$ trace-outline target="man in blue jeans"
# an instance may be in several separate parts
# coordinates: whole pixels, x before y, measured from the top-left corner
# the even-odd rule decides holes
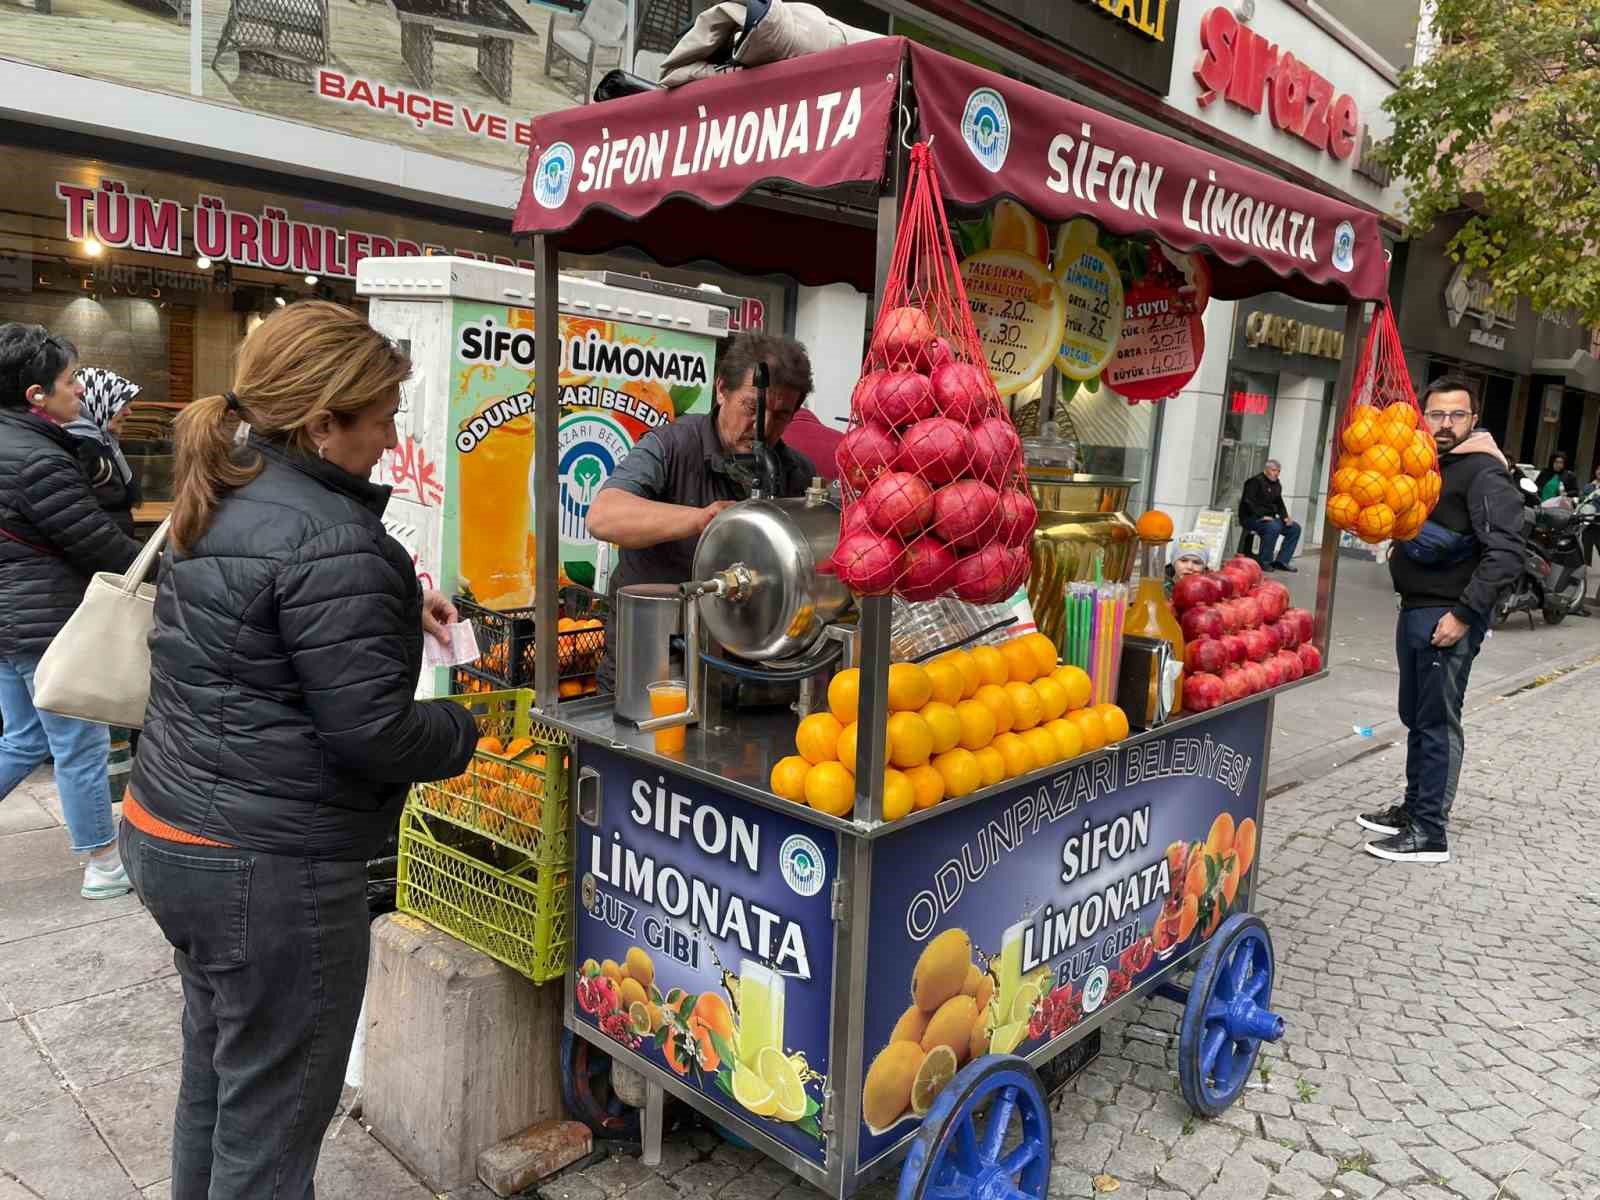
[[[1392,580],[1401,602],[1395,643],[1400,674],[1399,713],[1408,731],[1405,792],[1402,803],[1357,817],[1361,827],[1386,836],[1365,846],[1369,853],[1392,862],[1444,863],[1449,859],[1447,828],[1464,752],[1461,715],[1471,664],[1481,645],[1494,604],[1521,569],[1523,502],[1491,433],[1476,429],[1478,396],[1470,381],[1447,375],[1427,385],[1422,402],[1426,428],[1432,432],[1439,455],[1442,490],[1435,508],[1415,540],[1392,547],[1389,561]]]
[[[1281,467],[1277,460],[1268,459],[1262,473],[1245,482],[1239,507],[1239,518],[1243,527],[1256,533],[1258,538],[1257,558],[1264,572],[1278,571],[1297,572],[1293,559],[1302,531],[1290,516],[1283,500],[1280,478]]]

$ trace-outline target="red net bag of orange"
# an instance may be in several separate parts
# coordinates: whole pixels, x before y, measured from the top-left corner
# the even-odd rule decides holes
[[[1335,527],[1354,533],[1367,543],[1413,539],[1435,506],[1441,485],[1434,439],[1424,420],[1407,371],[1393,315],[1387,306],[1380,306],[1359,359],[1349,405],[1340,426],[1325,515]]]
[[[912,149],[907,194],[890,270],[863,372],[852,396],[850,426],[836,453],[845,499],[839,543],[832,562],[841,579],[858,595],[896,594],[913,602],[950,594],[972,603],[995,603],[1011,595],[1027,578],[1036,512],[1023,470],[1021,443],[986,367],[959,272],[930,149],[921,143]]]

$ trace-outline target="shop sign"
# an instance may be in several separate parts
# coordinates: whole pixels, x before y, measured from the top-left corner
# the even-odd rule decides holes
[[[746,297],[741,299],[739,308],[730,313],[729,328],[730,333],[745,331],[758,331],[765,328],[765,306],[763,301],[755,298]]]
[[[1166,37],[1166,12],[1169,0],[1078,0],[1078,2],[1098,9],[1147,37],[1157,41],[1164,41]]]
[[[1180,0],[974,0],[977,5],[1000,16],[1027,33],[1059,47],[1080,58],[1098,63],[1163,96],[1170,87],[1175,36],[1180,10]]]
[[[1231,400],[1231,411],[1236,414],[1247,415],[1265,415],[1269,408],[1270,397],[1264,393],[1239,390],[1232,393]]]
[[[1257,310],[1251,313],[1246,322],[1246,344],[1253,348],[1267,346],[1285,352],[1337,360],[1342,359],[1345,339],[1343,332],[1337,329],[1309,324],[1294,319]]]
[[[1257,115],[1267,106],[1273,125],[1339,160],[1348,160],[1361,142],[1362,124],[1358,105],[1352,94],[1339,94],[1329,80],[1297,59],[1293,52],[1268,40],[1241,23],[1230,9],[1219,6],[1208,11],[1200,22],[1200,37],[1203,53],[1193,72],[1202,90],[1197,103],[1205,108],[1219,98]]]
[[[1506,347],[1506,339],[1504,335],[1489,332],[1480,328],[1475,328],[1469,331],[1468,339],[1470,343],[1494,350],[1503,351]]]
[[[532,269],[533,262],[463,249],[291,219],[285,209],[266,204],[258,214],[231,210],[223,197],[202,193],[191,207],[175,199],[131,192],[125,181],[104,178],[97,189],[58,179],[53,192],[64,207],[67,236],[78,243],[92,237],[106,247],[179,257],[193,253],[217,262],[320,277],[354,279],[358,263],[365,257],[412,256],[449,254]]]
[[[1508,301],[1495,298],[1488,281],[1484,277],[1470,273],[1465,264],[1459,264],[1451,275],[1444,292],[1445,313],[1450,327],[1456,328],[1466,316],[1474,316],[1484,333],[1499,327],[1512,328],[1516,325],[1517,303],[1515,296]],[[1504,339],[1500,338],[1499,348],[1504,349]],[[1478,344],[1488,344],[1474,340]]]

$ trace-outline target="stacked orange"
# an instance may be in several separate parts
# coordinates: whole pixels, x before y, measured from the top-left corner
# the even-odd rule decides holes
[[[1355,533],[1365,541],[1373,544],[1389,539],[1404,541],[1414,537],[1437,502],[1441,485],[1434,439],[1418,426],[1418,411],[1409,403],[1397,402],[1381,409],[1365,404],[1355,406],[1341,435],[1343,451],[1334,473],[1326,509],[1328,520],[1337,528]]]

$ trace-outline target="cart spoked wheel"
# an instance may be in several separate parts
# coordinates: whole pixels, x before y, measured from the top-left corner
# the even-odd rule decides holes
[[[1185,1099],[1196,1112],[1213,1118],[1237,1100],[1248,1080],[1263,1041],[1278,1041],[1285,1031],[1284,1019],[1270,1009],[1274,956],[1268,929],[1258,916],[1238,913],[1225,921],[1206,947],[1191,983],[1181,1024],[1178,1050],[1180,1087]]]
[[[911,1147],[900,1176],[897,1200],[1038,1200],[1047,1194],[1051,1161],[1049,1115],[1039,1077],[1025,1059],[1009,1055],[988,1055],[969,1064],[939,1093]]]
[[[640,1110],[625,1104],[611,1089],[612,1059],[567,1029],[562,1036],[562,1082],[565,1102],[570,1115],[587,1125],[597,1136],[619,1140],[638,1140],[640,1135]]]

